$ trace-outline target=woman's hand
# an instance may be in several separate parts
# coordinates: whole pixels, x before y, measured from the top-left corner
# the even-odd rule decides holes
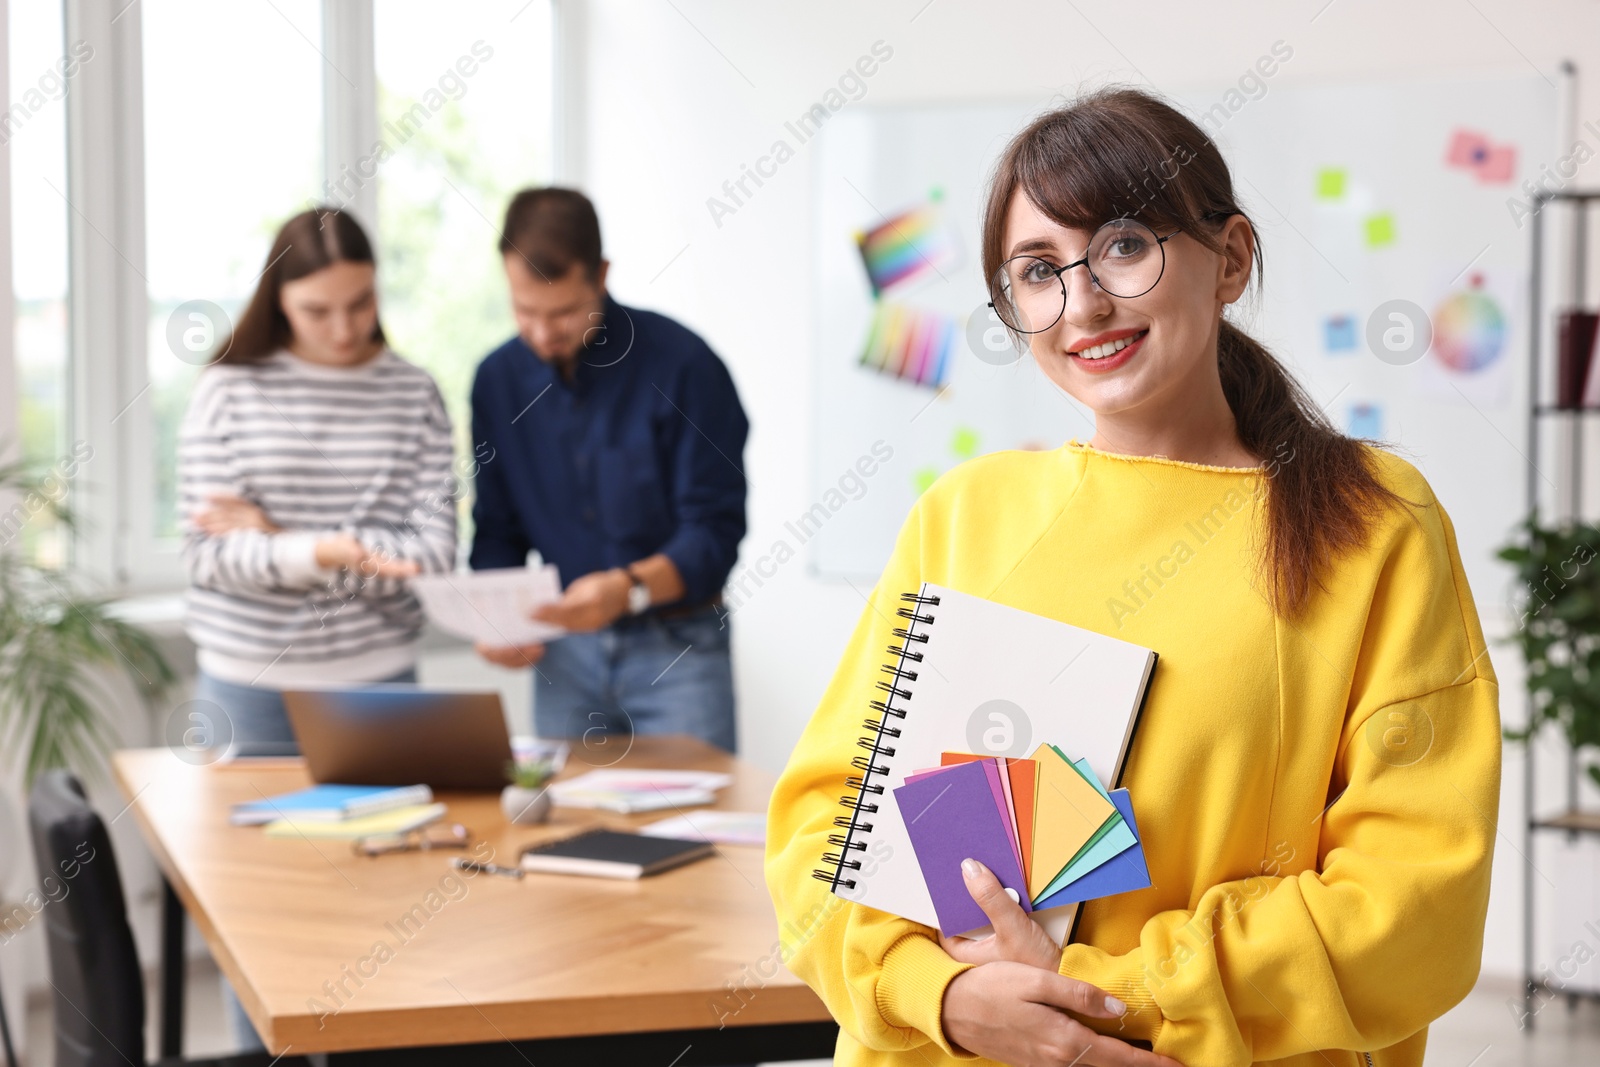
[[[208,498],[208,507],[193,518],[196,526],[209,536],[218,536],[236,530],[257,530],[268,533],[278,533],[283,529],[272,522],[261,507],[240,497],[228,494],[215,494]]]
[[[319,567],[327,568],[340,567],[350,568],[366,579],[412,577],[419,573],[420,567],[416,562],[397,558],[384,551],[370,549],[351,534],[340,533],[322,537],[315,543],[315,559]]]
[[[979,861],[963,860],[962,869],[968,892],[990,921],[995,934],[982,940],[941,936],[941,945],[951,957],[961,962],[980,964],[1004,960],[1029,965],[1053,972],[1059,972],[1062,949],[1006,892],[996,876]]]
[[[1122,1014],[1109,1008],[1107,996],[1096,987],[1050,971],[1006,960],[981,964],[958,975],[945,989],[942,1012],[944,1033],[952,1044],[973,1054],[1018,1067],[1184,1067],[1175,1060],[1137,1048],[1113,1036],[1099,1034],[1067,1014],[1068,1010],[1092,1017],[1110,1019]]]

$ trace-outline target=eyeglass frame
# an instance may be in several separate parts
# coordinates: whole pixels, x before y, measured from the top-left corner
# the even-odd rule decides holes
[[[1084,265],[1094,285],[1109,296],[1121,299],[1134,299],[1151,291],[1164,275],[1165,267],[1164,242],[1184,231],[1181,227],[1164,236],[1156,235],[1154,229],[1147,224],[1130,216],[1119,216],[1103,223],[1097,227],[1088,244],[1092,248],[1095,236],[1101,229],[1118,222],[1131,221],[1145,227],[1154,236],[1162,257],[1161,269],[1156,278],[1146,290],[1129,296],[1123,296],[1105,289],[1089,265],[1089,248],[1086,248],[1084,257],[1060,267],[1052,267],[1051,272],[1056,278],[1061,288],[1062,296],[1061,311],[1047,326],[1034,330],[1023,330],[1009,325],[1001,317],[1001,322],[1016,333],[1027,335],[1042,333],[1054,327],[1064,315],[1068,298],[1067,288],[1063,276],[1065,272],[1077,266]],[[1026,253],[1010,257],[1002,263],[996,274],[1002,273],[1007,263],[1023,258],[1034,259],[1049,265],[1048,261],[1041,257]],[[1208,219],[1219,216],[1226,217],[1243,212],[1217,210],[1202,215],[1200,219]],[[1000,317],[993,301],[988,301],[986,305]]]
[[[376,858],[386,855],[408,852],[424,852],[439,849],[466,848],[471,842],[473,837],[471,829],[460,823],[435,823],[405,831],[364,835],[351,841],[352,853],[369,858]],[[398,847],[373,851],[363,847],[373,841],[396,840],[403,842]],[[427,835],[427,831],[435,826],[450,831],[450,837],[442,840],[432,840]],[[412,837],[419,843],[410,844]]]

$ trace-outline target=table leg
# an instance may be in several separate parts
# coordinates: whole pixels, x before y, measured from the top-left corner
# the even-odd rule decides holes
[[[179,1058],[182,1054],[185,971],[185,947],[186,915],[182,904],[169,883],[163,878],[160,968],[161,992],[160,1051],[162,1058]]]

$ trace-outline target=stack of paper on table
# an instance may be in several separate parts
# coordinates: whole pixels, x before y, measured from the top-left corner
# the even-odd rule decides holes
[[[553,783],[548,790],[556,805],[631,813],[708,804],[715,802],[715,791],[731,783],[731,776],[725,773],[685,770],[602,768],[570,779]]]
[[[714,810],[698,810],[669,817],[640,828],[639,833],[649,836],[706,841],[722,844],[761,846],[765,844],[765,826],[767,815],[763,812],[737,812]]]
[[[942,930],[948,936],[983,928],[989,922],[967,889],[959,864],[968,857],[985,864],[1026,911],[1042,910],[1147,887],[1151,884],[1127,789],[1108,792],[1083,758],[1073,762],[1055,745],[1042,744],[1027,759],[989,758],[953,751],[941,754],[941,767],[912,772],[893,792]]]

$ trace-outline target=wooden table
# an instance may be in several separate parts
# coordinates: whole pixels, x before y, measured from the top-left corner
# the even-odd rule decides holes
[[[635,882],[530,873],[520,881],[485,873],[469,877],[448,867],[455,850],[358,857],[346,841],[266,838],[260,829],[230,826],[229,805],[305,787],[310,780],[299,759],[190,766],[165,749],[120,751],[112,758],[115,775],[170,886],[163,940],[163,1054],[175,1053],[181,1026],[182,920],[186,909],[272,1052],[330,1053],[329,1063],[377,1062],[370,1050],[410,1050],[383,1063],[451,1062],[464,1053],[476,1063],[539,1064],[628,1062],[678,1065],[831,1057],[837,1031],[820,999],[780,964],[778,933],[757,847],[719,846],[718,856]],[[564,777],[601,765],[688,768],[730,772],[735,778],[715,806],[729,810],[764,811],[773,784],[770,775],[689,737],[613,739],[608,756],[575,748]],[[451,821],[463,823],[488,847],[466,853],[514,866],[522,848],[593,825],[633,827],[674,813],[622,816],[557,807],[548,826],[515,827],[504,820],[495,794],[442,794]]]

